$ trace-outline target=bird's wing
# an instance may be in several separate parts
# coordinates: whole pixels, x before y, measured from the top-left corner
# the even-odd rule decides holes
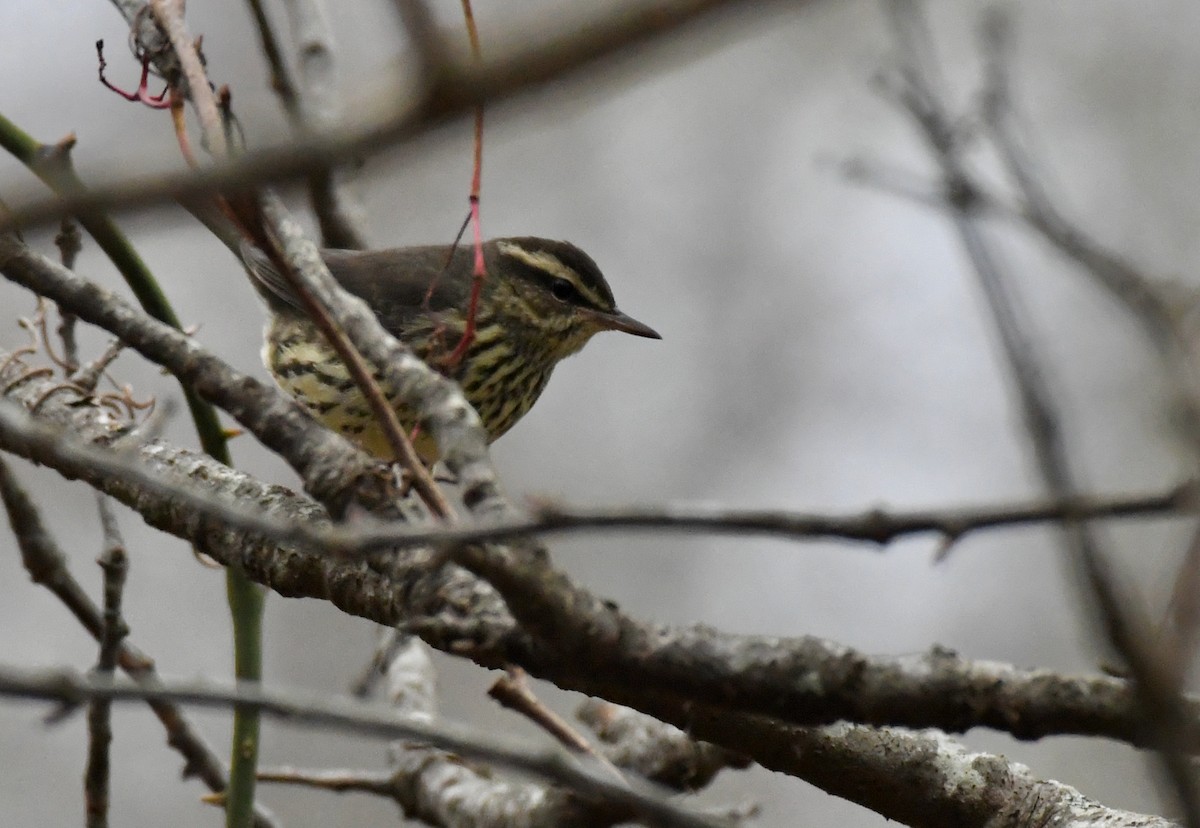
[[[248,240],[243,238],[239,246],[240,256],[256,290],[273,310],[281,310],[286,306],[302,311],[302,304],[292,289],[287,279],[282,276],[266,253]]]
[[[402,268],[395,265],[396,251],[387,250],[367,251],[323,250],[322,255],[336,281],[349,292],[363,299],[374,311],[385,328],[394,332],[402,330],[410,320],[424,312],[466,306],[470,280],[453,277],[456,272],[469,271],[471,251],[465,248],[456,249],[451,266],[446,267],[448,248],[444,246],[404,248]],[[290,283],[278,270],[267,255],[256,246],[242,242],[241,256],[257,290],[274,310],[282,310],[286,307],[303,312],[303,305]]]

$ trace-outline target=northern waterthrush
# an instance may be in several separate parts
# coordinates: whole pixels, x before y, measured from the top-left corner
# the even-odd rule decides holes
[[[450,254],[445,246],[410,247],[367,252],[328,250],[321,253],[332,274],[342,287],[365,300],[387,331],[408,345],[421,359],[458,383],[480,416],[490,441],[500,437],[533,406],[558,361],[580,350],[595,333],[610,329],[650,338],[661,338],[653,329],[617,310],[611,290],[593,259],[572,244],[532,237],[494,239],[482,245],[487,271],[477,306],[474,337],[456,359],[450,359],[466,329],[474,250],[459,247]],[[390,448],[366,401],[331,346],[307,316],[289,283],[262,252],[249,246],[242,251],[245,263],[270,312],[263,358],[275,380],[326,425],[346,435],[377,456],[391,459]],[[417,451],[429,461],[436,457],[435,447],[426,436],[418,438]],[[419,424],[394,401],[400,421],[410,430]],[[396,396],[385,388],[381,389],[393,402]]]

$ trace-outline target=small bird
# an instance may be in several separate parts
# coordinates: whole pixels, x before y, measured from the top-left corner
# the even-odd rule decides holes
[[[371,251],[324,250],[321,255],[338,284],[370,305],[384,329],[408,345],[420,359],[458,383],[480,417],[490,442],[507,432],[536,402],[558,361],[579,351],[594,334],[608,329],[660,340],[655,330],[617,310],[611,290],[594,261],[574,244],[533,237],[495,239],[482,244],[487,274],[478,302],[473,339],[457,360],[449,359],[465,332],[475,250],[463,247],[427,246]],[[244,244],[241,255],[269,311],[262,359],[277,383],[322,422],[381,458],[392,460],[392,451],[368,404],[337,355],[307,315],[289,283],[260,249]],[[427,463],[437,459],[436,445],[427,434],[419,434],[415,448]],[[411,432],[418,424],[386,386],[383,393],[393,402],[401,423]]]

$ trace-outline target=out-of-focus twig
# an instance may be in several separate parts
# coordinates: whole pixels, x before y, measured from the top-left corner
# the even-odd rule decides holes
[[[1016,213],[1026,226],[1066,258],[1130,312],[1158,353],[1177,397],[1177,419],[1186,442],[1200,458],[1200,362],[1195,337],[1186,328],[1187,311],[1198,306],[1197,294],[1165,278],[1153,276],[1126,256],[1108,248],[1065,216],[1044,184],[1044,176],[1028,147],[1027,131],[1020,128],[1017,108],[1013,105],[1009,69],[1013,43],[1012,24],[1006,14],[996,8],[985,15],[981,38],[985,62],[985,78],[982,97],[982,115],[992,143],[1017,189],[1020,200]]]
[[[476,105],[497,103],[592,68],[593,64],[679,32],[688,27],[735,12],[739,7],[753,5],[757,13],[773,13],[776,9],[799,10],[814,0],[750,4],[747,0],[666,0],[613,14],[607,13],[573,31],[553,33],[535,42],[527,40],[476,65],[448,62],[436,71],[422,97],[403,111],[391,112],[362,129],[256,150],[208,171],[134,178],[55,201],[14,207],[11,215],[0,218],[0,230],[16,225],[31,226],[66,215],[254,187],[259,184],[307,175],[314,168],[416,140],[449,120],[471,112]]]
[[[225,114],[229,111],[217,99],[201,59],[199,41],[193,40],[186,27],[182,0],[150,0],[151,13],[169,41],[174,60],[178,61],[190,100],[199,115],[205,148],[220,163],[231,158]],[[232,620],[235,674],[240,681],[259,681],[262,675],[262,620],[264,608],[264,593],[237,565],[226,568],[226,592]],[[242,828],[253,820],[255,776],[259,746],[259,720],[257,711],[236,706],[233,711],[233,726],[229,781],[225,804],[227,828]],[[183,125],[181,100],[184,90],[174,78],[171,87],[172,108],[182,149],[188,154]],[[205,442],[205,449],[227,464],[231,462],[223,430],[219,439],[211,438]]]
[[[626,786],[615,782],[595,764],[556,750],[531,750],[522,745],[445,722],[434,725],[397,717],[391,710],[343,699],[283,693],[251,685],[220,687],[204,683],[136,683],[98,675],[85,675],[73,670],[27,670],[0,665],[0,695],[53,700],[69,707],[103,697],[114,701],[166,700],[217,708],[248,706],[291,723],[378,738],[415,740],[554,781],[587,796],[600,798],[625,808],[652,824],[674,828],[729,828],[726,823],[703,816],[668,801],[660,789],[631,780]]]
[[[55,237],[55,243],[60,251],[60,262],[68,269],[74,269],[76,259],[83,246],[78,223],[67,216],[61,222],[60,231]],[[78,347],[75,332],[77,317],[60,311],[60,321],[57,332],[63,347],[64,370],[69,374],[74,372],[79,366]]]
[[[166,34],[186,80],[191,100],[200,118],[205,148],[217,159],[225,161],[229,156],[225,127],[220,107],[212,92],[206,71],[201,60],[197,44],[188,32],[183,17],[183,0],[150,0],[150,5],[155,19]]]
[[[260,43],[270,71],[271,86],[293,126],[300,126],[302,122],[302,115],[297,86],[284,56],[282,47],[268,16],[263,0],[246,0],[254,20]]]
[[[1083,497],[941,511],[887,512],[878,509],[846,516],[679,506],[605,510],[573,510],[560,506],[540,506],[534,516],[432,528],[364,522],[352,525],[307,524],[263,514],[262,510],[178,487],[178,481],[158,478],[129,456],[97,448],[66,443],[55,446],[56,436],[43,437],[35,423],[12,421],[5,427],[19,431],[20,439],[30,446],[45,444],[57,456],[76,456],[108,475],[135,483],[143,489],[174,497],[197,516],[280,543],[293,544],[336,558],[349,559],[389,549],[430,545],[449,546],[549,534],[626,529],[766,535],[791,539],[840,539],[882,544],[911,535],[932,533],[951,540],[988,527],[1020,526],[1051,522],[1194,515],[1200,507],[1194,483],[1150,495],[1102,498]]]
[[[327,133],[337,128],[341,113],[337,68],[338,58],[328,12],[322,0],[285,0],[284,8],[289,21],[298,60],[298,90],[304,129],[311,133]],[[344,249],[364,249],[368,247],[365,212],[360,202],[350,189],[338,180],[337,172],[328,164],[313,169],[309,176],[309,199],[319,223],[323,246]]]
[[[1084,267],[1085,272],[1132,313],[1156,345],[1170,349],[1175,327],[1175,317],[1163,287],[1118,254],[1104,249],[1077,227],[1068,222],[1051,196],[1016,124],[1008,69],[1012,58],[1013,34],[1009,17],[997,8],[985,13],[981,31],[985,73],[982,97],[982,113],[994,145],[1016,185],[1021,198],[1020,213],[1029,226],[1060,251]]]
[[[316,135],[336,128],[339,116],[335,47],[326,9],[318,0],[288,0],[284,5],[298,57],[299,79],[294,78],[284,56],[282,46],[261,0],[248,0],[259,36],[259,41],[271,72],[272,87],[278,96],[292,126],[303,134]],[[309,174],[309,197],[319,224],[324,246],[342,249],[364,249],[368,246],[364,229],[365,219],[361,205],[348,188],[338,182],[332,168],[323,164]]]
[[[47,530],[36,507],[5,462],[0,461],[0,493],[22,556],[22,561],[33,582],[42,585],[59,599],[92,637],[99,642],[104,634],[104,615],[68,570],[66,557]],[[168,744],[185,758],[184,776],[197,776],[213,793],[223,792],[227,784],[226,771],[221,762],[177,705],[168,701],[150,701],[149,705],[166,730]],[[155,675],[154,661],[127,641],[121,641],[116,650],[117,663],[125,673],[138,680],[153,680]],[[260,806],[256,810],[255,825],[259,828],[275,828],[274,818]]]
[[[103,494],[97,494],[97,502],[103,529],[104,548],[98,561],[103,573],[104,612],[96,674],[110,677],[117,666],[122,642],[128,632],[121,613],[122,594],[128,569],[128,559],[110,501]],[[104,699],[94,699],[88,707],[88,756],[85,774],[85,799],[87,828],[106,828],[108,820],[110,762],[109,749],[112,740],[111,719],[111,701]]]
[[[995,247],[986,237],[976,214],[975,188],[967,170],[963,135],[946,109],[944,84],[939,76],[933,42],[920,0],[888,0],[885,5],[899,50],[899,65],[889,88],[900,106],[913,118],[939,166],[945,198],[955,210],[949,215],[977,277],[995,322],[1040,475],[1053,497],[1072,497],[1077,490],[1050,381],[1027,329],[1027,315],[1020,307]],[[1177,792],[1188,826],[1200,827],[1200,789],[1179,739],[1184,714],[1176,691],[1155,647],[1153,630],[1131,596],[1120,588],[1095,534],[1080,521],[1065,520],[1062,533],[1073,562],[1088,586],[1087,606],[1096,609],[1096,621],[1128,665],[1168,773]]]

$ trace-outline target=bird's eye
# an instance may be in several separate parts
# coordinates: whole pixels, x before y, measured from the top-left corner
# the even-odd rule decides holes
[[[578,296],[578,292],[570,281],[561,278],[557,278],[553,280],[551,287],[551,293],[557,299],[564,302],[570,302]]]

